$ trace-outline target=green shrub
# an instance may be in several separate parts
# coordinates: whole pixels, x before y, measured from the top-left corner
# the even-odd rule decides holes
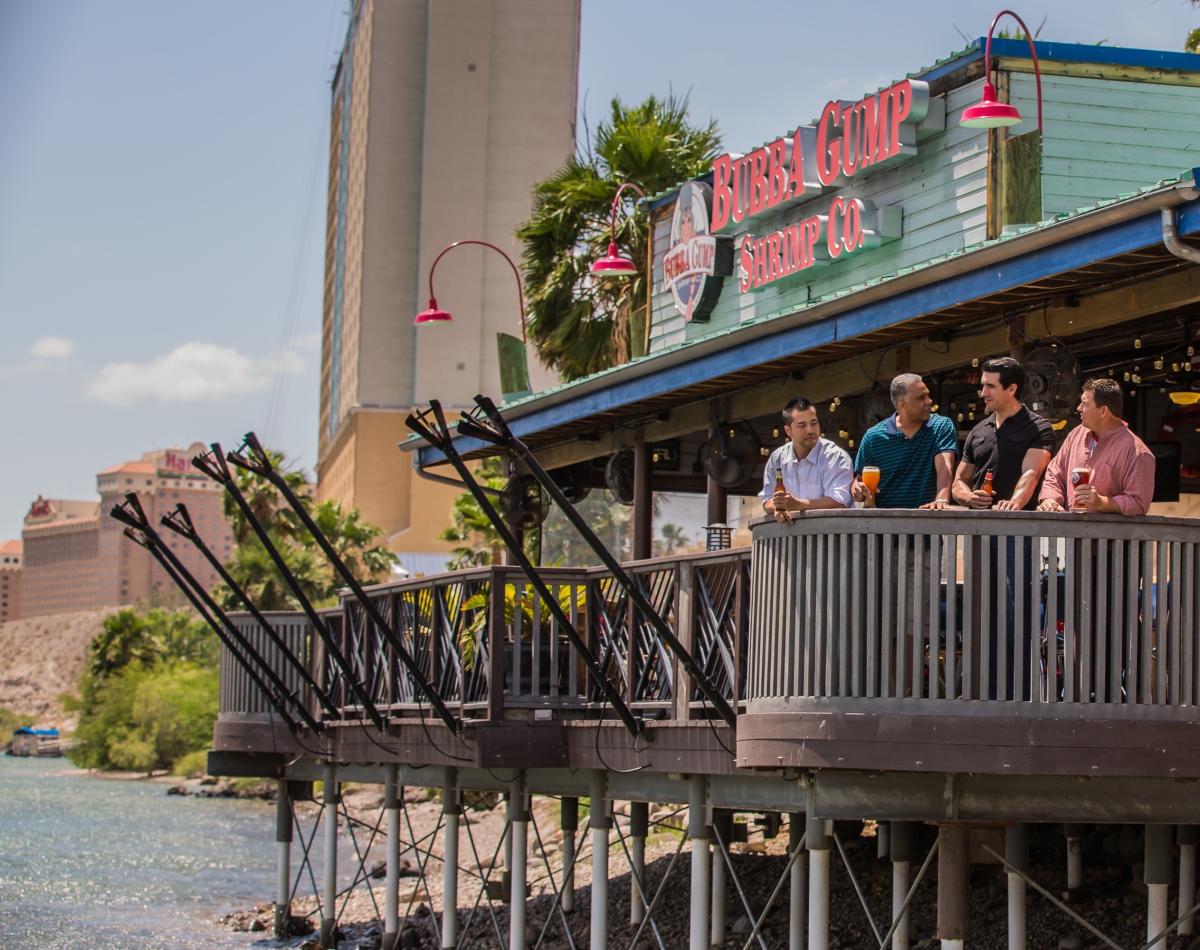
[[[16,729],[32,725],[35,720],[32,716],[17,714],[0,706],[0,747],[7,745],[11,740]]]
[[[203,777],[207,772],[207,749],[200,749],[186,754],[175,761],[172,767],[172,774],[179,777],[190,778]]]

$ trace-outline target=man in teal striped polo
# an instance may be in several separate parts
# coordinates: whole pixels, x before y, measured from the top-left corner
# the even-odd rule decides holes
[[[864,467],[875,466],[881,471],[876,503],[879,508],[944,508],[949,505],[954,463],[958,445],[955,426],[949,418],[932,413],[932,398],[926,385],[918,374],[906,373],[897,376],[891,381],[890,396],[896,411],[893,415],[871,427],[863,436],[857,453],[852,491],[856,500],[865,501],[869,493],[860,478]]]

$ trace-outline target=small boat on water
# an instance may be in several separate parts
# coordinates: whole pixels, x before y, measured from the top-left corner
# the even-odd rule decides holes
[[[8,753],[12,756],[44,756],[49,757],[62,755],[62,749],[59,732],[56,728],[38,729],[27,727],[21,727],[14,731]]]

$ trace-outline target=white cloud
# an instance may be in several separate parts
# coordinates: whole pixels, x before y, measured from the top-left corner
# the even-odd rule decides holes
[[[51,336],[45,336],[36,340],[30,348],[30,355],[39,360],[58,360],[70,358],[74,351],[74,342],[66,338]]]
[[[261,358],[248,356],[230,347],[205,342],[189,342],[144,363],[127,362],[106,364],[86,388],[85,394],[88,398],[120,407],[128,407],[143,401],[170,402],[210,401],[262,392],[270,388],[277,374],[297,374],[304,368],[304,359],[293,349]]]

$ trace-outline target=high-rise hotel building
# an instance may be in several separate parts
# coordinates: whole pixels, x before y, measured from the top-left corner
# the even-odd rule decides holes
[[[412,471],[412,456],[397,451],[396,444],[409,435],[403,420],[411,408],[438,397],[448,408],[469,405],[475,392],[500,395],[496,332],[522,335],[514,275],[501,256],[479,246],[456,249],[439,263],[435,280],[440,305],[454,314],[453,323],[413,327],[413,316],[427,307],[429,270],[439,251],[454,240],[477,239],[497,244],[519,262],[520,248],[513,231],[530,214],[532,185],[562,165],[574,149],[580,15],[578,0],[354,0],[344,49],[333,81],[319,431],[318,498],[337,498],[380,526],[406,566],[422,566],[416,554],[447,549],[435,536],[449,524],[454,489],[422,480]]]
[[[130,492],[136,492],[150,522],[157,526],[161,516],[182,502],[186,505],[200,535],[223,562],[231,558],[233,541],[231,529],[222,512],[223,488],[193,468],[190,458],[206,447],[198,443],[187,449],[167,449],[148,452],[139,459],[112,466],[96,475],[100,502],[38,498],[33,502],[23,524],[20,617],[28,617],[131,604],[159,590],[174,591],[174,585],[148,553],[123,536],[123,528],[108,512]],[[216,573],[189,542],[163,528],[160,532],[179,558],[207,589],[217,583]]]

